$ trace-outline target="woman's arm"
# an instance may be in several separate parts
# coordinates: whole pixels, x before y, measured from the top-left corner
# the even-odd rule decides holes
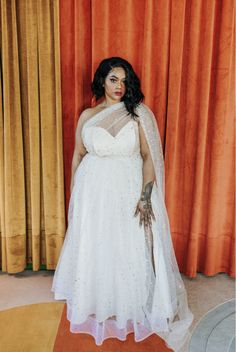
[[[70,192],[71,194],[74,182],[74,174],[76,170],[87,151],[83,143],[81,135],[81,132],[83,125],[87,119],[89,114],[88,113],[90,109],[85,109],[81,114],[78,120],[78,121],[75,134],[75,146],[72,160],[71,171],[71,177]]]
[[[140,152],[143,159],[143,179],[141,196],[135,211],[135,217],[140,211],[140,227],[144,221],[144,226],[151,226],[151,216],[155,221],[155,217],[152,209],[151,200],[151,196],[153,185],[155,181],[155,172],[150,152],[149,147],[142,127],[139,121],[139,126],[140,148]]]

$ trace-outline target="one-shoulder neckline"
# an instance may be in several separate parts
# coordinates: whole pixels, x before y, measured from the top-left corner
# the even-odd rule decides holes
[[[105,112],[110,111],[114,111],[119,108],[123,106],[124,106],[124,101],[119,101],[121,102],[118,102],[106,107],[100,111],[99,111],[87,119],[84,123],[82,127],[82,131],[86,125],[95,118],[97,118],[97,117]],[[82,132],[81,130],[81,134]]]

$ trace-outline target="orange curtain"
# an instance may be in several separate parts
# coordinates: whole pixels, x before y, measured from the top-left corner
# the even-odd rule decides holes
[[[233,113],[234,79],[234,0],[198,0],[194,1],[182,0],[104,0],[60,1],[60,34],[62,82],[62,111],[63,115],[66,204],[68,210],[71,163],[74,146],[75,129],[79,114],[85,107],[92,106],[90,84],[97,65],[105,57],[120,56],[130,61],[141,80],[146,102],[155,113],[163,143],[166,173],[166,204],[170,222],[173,242],[180,271],[190,277],[195,277],[198,271],[211,276],[223,271],[235,278],[234,263],[234,160],[233,156],[234,144],[234,117]]]

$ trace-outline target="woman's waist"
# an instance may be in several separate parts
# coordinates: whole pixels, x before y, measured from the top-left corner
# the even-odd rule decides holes
[[[109,159],[116,160],[120,159],[125,160],[142,160],[142,158],[140,152],[134,153],[130,155],[115,154],[111,154],[99,155],[95,152],[91,151],[85,154],[86,159],[87,158],[96,158],[100,160],[104,159],[105,160]]]

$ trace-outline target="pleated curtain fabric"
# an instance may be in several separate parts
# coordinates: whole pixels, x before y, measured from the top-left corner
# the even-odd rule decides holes
[[[68,211],[71,162],[74,146],[75,129],[79,115],[83,109],[92,105],[90,85],[95,70],[102,59],[113,56],[120,56],[130,61],[141,80],[146,102],[156,115],[162,140],[165,160],[166,190],[166,203],[170,221],[173,242],[180,271],[190,277],[196,277],[198,271],[210,276],[223,271],[235,278],[234,229],[234,56],[234,0],[201,0],[197,1],[181,0],[120,0],[114,1],[108,0],[76,1],[77,0],[60,1],[60,19],[63,129],[65,167],[66,207]]]
[[[55,269],[65,234],[65,213],[62,134],[61,92],[59,29],[59,1],[31,0],[12,1],[1,0],[0,5],[1,33],[0,44],[1,48],[0,119],[0,189],[1,267],[4,272],[13,273],[23,271],[28,263],[32,263],[33,270],[39,270],[41,264],[45,264],[47,269]]]

